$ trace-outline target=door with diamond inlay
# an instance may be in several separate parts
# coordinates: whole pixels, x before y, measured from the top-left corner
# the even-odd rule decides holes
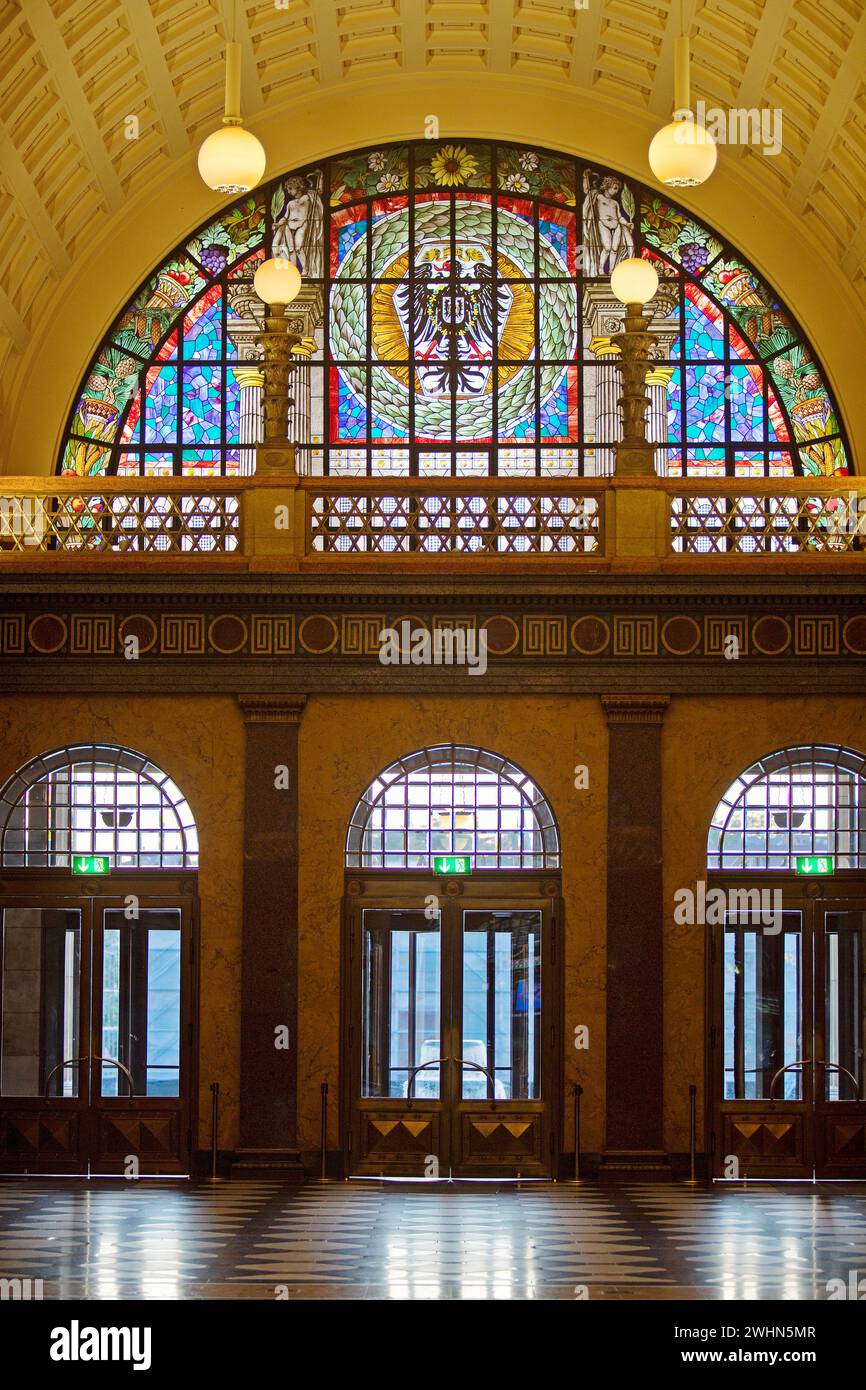
[[[866,1179],[866,883],[843,871],[825,885],[772,882],[782,893],[783,910],[777,915],[752,911],[728,912],[726,922],[711,931],[711,973],[715,1015],[711,1024],[708,1054],[713,1100],[710,1121],[714,1176],[721,1178]]]
[[[560,1103],[557,1037],[559,1004],[556,884],[483,873],[448,880],[390,873],[386,878],[353,878],[347,899],[346,924],[343,1096],[345,1165],[348,1173],[422,1178],[547,1176],[555,1171]]]
[[[194,875],[170,885],[160,872],[158,885],[144,873],[132,877],[88,878],[70,892],[69,875],[47,875],[45,883],[5,880],[0,910],[0,1170],[6,1173],[139,1176],[190,1172],[193,1080],[192,984]]]

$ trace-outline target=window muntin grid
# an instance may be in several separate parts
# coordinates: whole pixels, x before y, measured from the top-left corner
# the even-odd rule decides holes
[[[810,745],[780,750],[757,761],[734,781],[715,809],[708,837],[708,869],[793,870],[797,855],[832,855],[837,869],[866,867],[866,757],[852,750],[836,746]]]
[[[470,857],[474,869],[547,869],[559,867],[559,836],[554,816],[542,792],[519,767],[497,754],[465,746],[443,745],[419,751],[397,761],[378,775],[357,803],[347,835],[346,864],[348,868],[385,869],[430,869],[435,855],[455,854]]]
[[[143,754],[110,745],[75,745],[41,755],[19,769],[0,791],[0,862],[4,867],[71,868],[72,855],[106,855],[111,868],[195,868],[199,862],[197,832],[191,809],[176,784]]]
[[[621,173],[559,153],[498,142],[447,138],[350,151],[278,177],[225,208],[184,242],[141,284],[94,355],[71,410],[58,467],[63,475],[232,476],[253,473],[261,426],[261,305],[253,291],[253,273],[266,254],[287,254],[285,212],[291,202],[304,245],[290,252],[304,276],[307,346],[293,369],[289,431],[302,472],[335,476],[569,477],[610,475],[620,431],[617,370],[609,360],[610,271],[626,254],[652,257],[663,275],[653,308],[656,348],[647,425],[661,475],[703,477],[828,476],[852,467],[838,411],[803,329],[743,256],[681,207]],[[455,336],[444,307],[458,297],[487,324],[481,340]],[[425,303],[444,331],[438,348],[430,341]],[[428,391],[434,368],[454,384]],[[616,248],[604,245],[616,224]],[[432,287],[423,273],[435,265]]]

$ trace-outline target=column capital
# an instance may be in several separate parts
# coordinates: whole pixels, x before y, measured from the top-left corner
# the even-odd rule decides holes
[[[253,696],[238,696],[238,702],[244,717],[245,723],[260,723],[273,724],[282,723],[295,724],[300,723],[306,702],[306,696],[251,695]]]
[[[609,725],[616,724],[662,724],[670,701],[667,695],[601,695],[601,702]]]

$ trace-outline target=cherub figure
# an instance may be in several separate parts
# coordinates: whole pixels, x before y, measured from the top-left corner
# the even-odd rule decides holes
[[[584,270],[587,275],[609,275],[620,261],[634,255],[634,240],[631,220],[626,214],[621,203],[622,181],[612,176],[600,176],[587,169],[584,178],[585,194],[583,208],[584,238]]]
[[[274,227],[272,253],[274,257],[284,256],[293,261],[306,279],[316,279],[322,277],[323,208],[317,173],[307,177],[293,176],[286,180],[286,203]]]

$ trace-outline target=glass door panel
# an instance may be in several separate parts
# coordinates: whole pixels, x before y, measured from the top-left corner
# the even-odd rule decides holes
[[[181,1016],[181,910],[169,908],[141,909],[130,919],[123,908],[104,910],[102,953],[102,981],[100,1093],[103,1097],[180,1096]]]
[[[362,911],[362,1062],[361,1095],[365,1098],[408,1097],[424,1100],[440,1098],[440,1060],[443,1056],[441,1018],[441,973],[442,959],[439,911],[427,916],[426,911],[375,908]]]
[[[82,921],[79,908],[7,907],[2,912],[2,1030],[0,1034],[0,1096],[27,1098],[74,1098],[78,1096],[82,1047],[81,1038],[81,989]]]
[[[534,1100],[540,1097],[541,955],[542,913],[538,910],[493,911],[475,910],[463,912],[462,1033],[462,1100]]]
[[[558,986],[550,982],[556,956],[553,903],[538,892],[539,885],[522,877],[487,879],[480,873],[454,884],[420,876],[401,882],[408,905],[390,905],[395,881],[371,879],[366,905],[347,895],[346,965],[353,990],[344,1015],[346,1124],[343,1130],[348,1173],[429,1177],[432,1167],[441,1178],[549,1176],[556,1164],[557,1024]]]
[[[782,912],[782,931],[771,933],[756,914],[732,914],[726,922],[724,937],[724,991],[723,1010],[724,1100],[772,1101],[779,1100],[799,1101],[803,1098],[804,1076],[802,987],[803,983],[803,941],[801,912],[794,910]]]
[[[864,1087],[864,1035],[866,1031],[866,910],[858,908],[849,910],[831,910],[824,913],[824,1059],[819,1065],[824,1074],[822,1091],[825,1102],[858,1101],[866,1098]]]
[[[866,1065],[866,908],[862,883],[844,880],[831,886],[841,894],[830,901],[815,890],[782,913],[782,931],[760,926],[758,915],[732,914],[725,928],[721,959],[723,978],[719,999],[723,1051],[713,1124],[717,1177],[866,1178]],[[790,885],[792,899],[801,885]],[[709,1047],[716,1045],[714,1026]]]

